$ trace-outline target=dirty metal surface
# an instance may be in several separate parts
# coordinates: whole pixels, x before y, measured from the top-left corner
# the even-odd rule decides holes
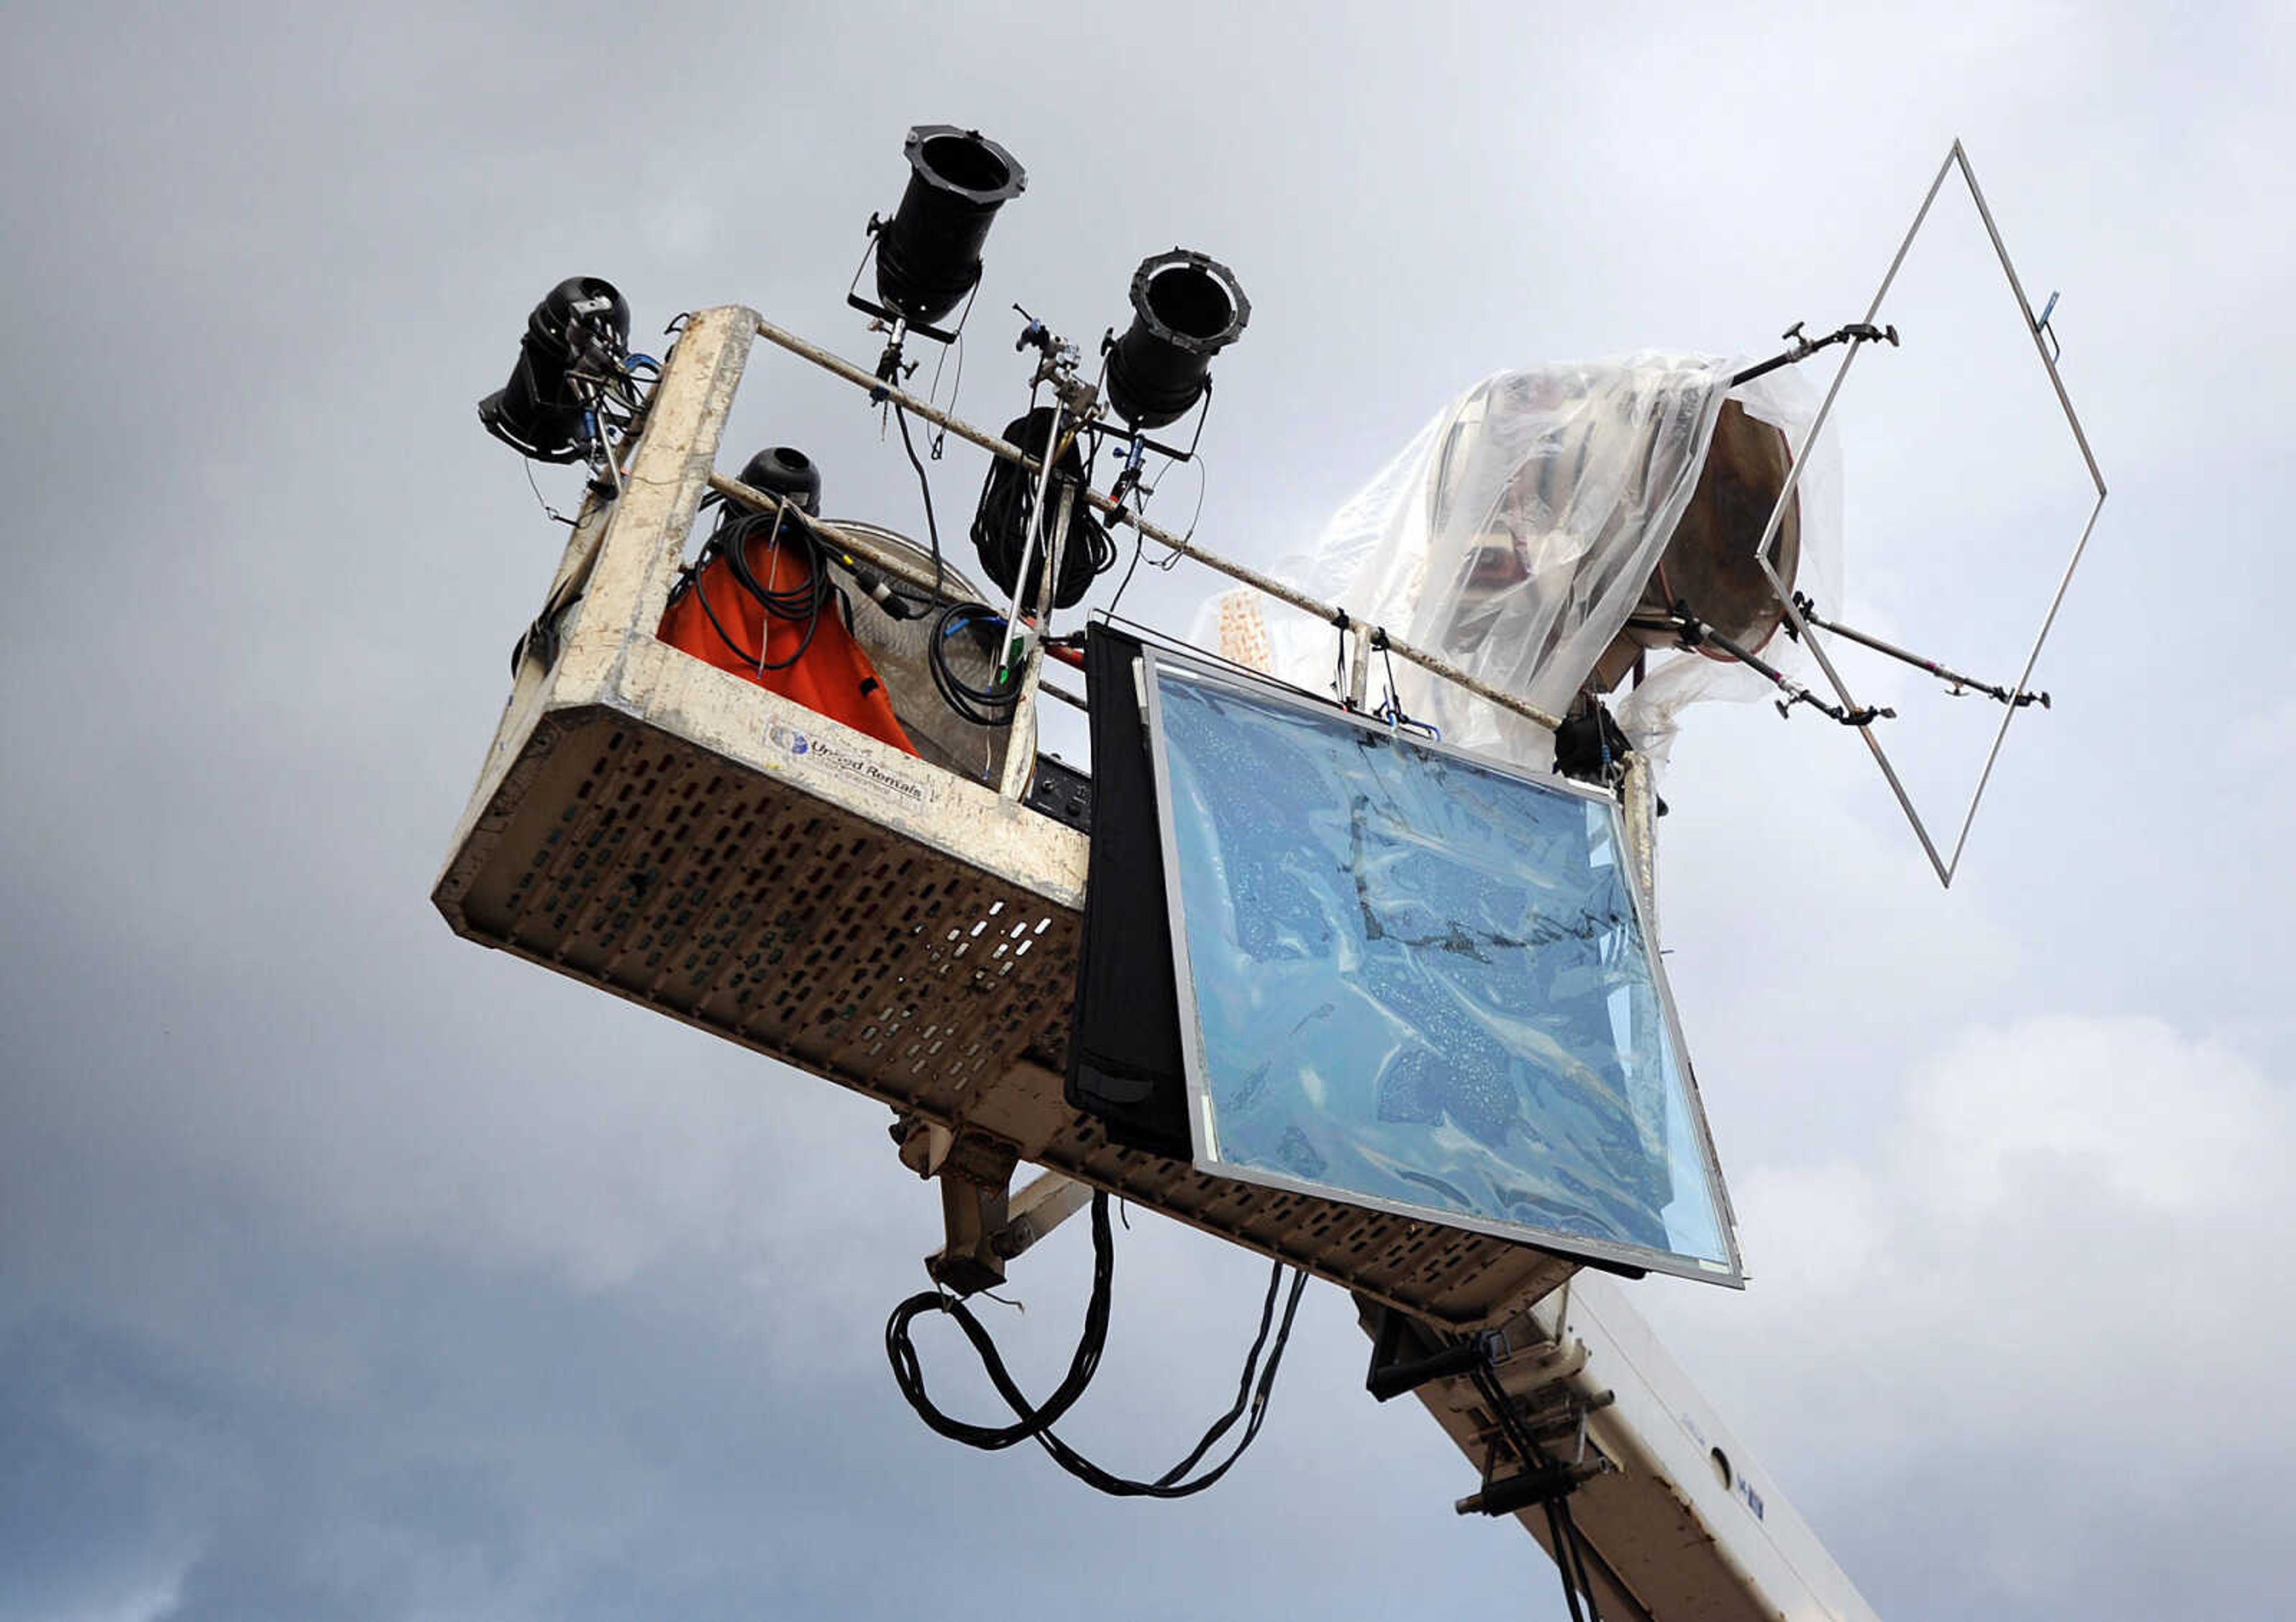
[[[816,750],[762,771],[611,704],[545,711],[442,877],[435,900],[459,933],[621,995],[930,1120],[993,1132],[1020,1145],[1023,1157],[1422,1315],[1467,1325],[1518,1309],[1568,1276],[1571,1264],[1539,1251],[1445,1226],[1200,1173],[1185,1164],[1117,1147],[1061,1097],[1080,919],[1074,900],[968,862],[886,821],[883,786],[814,763],[837,754]],[[760,705],[756,736],[772,736],[784,713],[824,734],[831,726],[757,688],[706,692],[700,700]],[[1080,861],[1082,835],[1013,807],[1022,822],[999,843],[1035,841]],[[945,778],[940,792],[993,795],[924,762],[902,758],[882,770]],[[680,681],[746,687],[694,662]],[[1048,855],[1042,868],[1058,875],[1069,863]]]

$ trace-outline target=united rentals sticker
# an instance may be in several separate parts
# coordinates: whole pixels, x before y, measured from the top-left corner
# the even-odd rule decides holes
[[[929,803],[933,796],[927,786],[885,769],[848,746],[824,737],[776,722],[767,727],[767,741],[791,757],[801,757],[921,807]]]

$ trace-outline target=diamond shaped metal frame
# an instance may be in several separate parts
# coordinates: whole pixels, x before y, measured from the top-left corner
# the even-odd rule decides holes
[[[1936,175],[1863,317],[1866,325],[1874,324],[1905,260],[1949,176],[1958,170],[1970,193],[2073,436],[2096,495],[2012,691],[2024,693],[2105,502],[2107,488],[2052,353],[2048,309],[2037,318],[1963,145],[1956,138]],[[1830,420],[1833,407],[1866,339],[1851,338],[1813,421],[1796,452],[1785,482],[1763,532],[1755,555],[1795,633],[1808,647],[1846,711],[1860,708],[1816,632],[1795,605],[1789,583],[1781,579],[1770,562],[1770,548],[1800,482],[1808,451]],[[1944,887],[1950,886],[2006,735],[2021,706],[2009,704],[1997,730],[1948,856],[1941,858],[1938,844],[1869,723],[1858,729]]]

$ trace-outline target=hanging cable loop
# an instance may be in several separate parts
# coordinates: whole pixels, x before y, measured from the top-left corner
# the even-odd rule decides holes
[[[1308,1275],[1295,1271],[1279,1317],[1275,1309],[1285,1268],[1280,1261],[1273,1266],[1254,1340],[1247,1355],[1234,1404],[1210,1426],[1185,1458],[1152,1481],[1117,1477],[1075,1451],[1052,1429],[1084,1393],[1097,1371],[1105,1346],[1112,1291],[1113,1243],[1106,1191],[1094,1195],[1091,1212],[1095,1272],[1078,1342],[1062,1380],[1042,1404],[1031,1404],[1013,1381],[989,1333],[963,1299],[939,1290],[922,1291],[897,1305],[887,1324],[886,1347],[897,1385],[913,1409],[937,1434],[986,1451],[1000,1450],[1034,1440],[1066,1471],[1107,1495],[1179,1499],[1203,1491],[1222,1478],[1257,1439]],[[1015,1418],[1010,1425],[982,1425],[956,1419],[937,1407],[927,1393],[913,1336],[914,1320],[934,1311],[953,1317],[976,1353],[992,1385]],[[1226,1455],[1198,1475],[1189,1474],[1241,1420],[1244,1432]]]

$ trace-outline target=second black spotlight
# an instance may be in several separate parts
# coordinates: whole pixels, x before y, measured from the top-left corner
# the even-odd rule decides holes
[[[1249,322],[1250,304],[1232,271],[1203,254],[1177,248],[1142,261],[1129,288],[1135,319],[1110,353],[1107,375],[1108,396],[1117,413],[1140,431],[1160,427],[1187,413],[1205,391],[1211,358],[1237,338]]]

